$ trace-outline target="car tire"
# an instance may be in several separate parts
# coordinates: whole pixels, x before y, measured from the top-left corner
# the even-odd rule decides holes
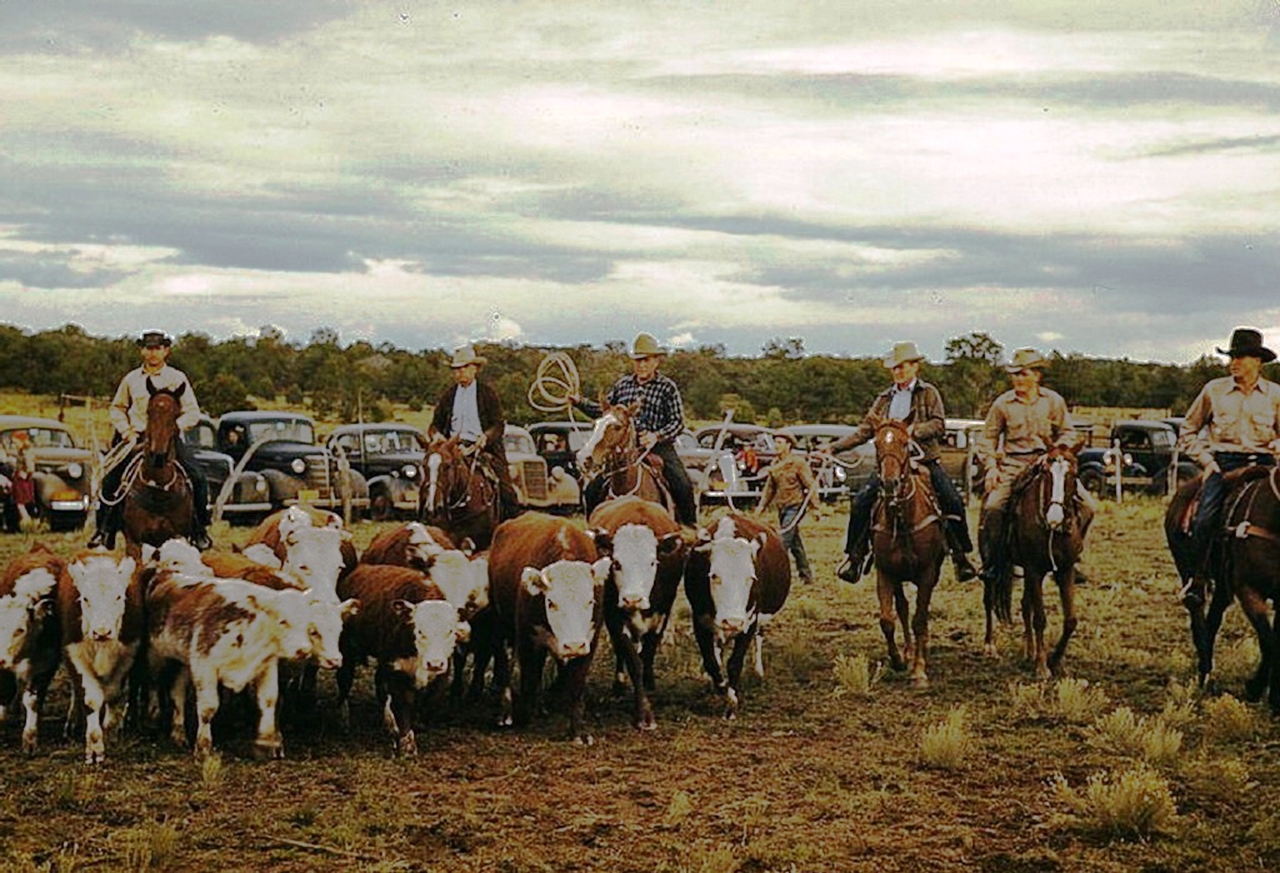
[[[1079,479],[1086,489],[1095,495],[1101,496],[1106,494],[1108,490],[1106,478],[1101,471],[1095,468],[1089,468],[1080,472]]]

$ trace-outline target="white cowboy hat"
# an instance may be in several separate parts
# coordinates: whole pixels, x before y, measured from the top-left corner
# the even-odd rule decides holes
[[[629,354],[632,359],[641,359],[656,356],[665,356],[668,352],[659,346],[658,342],[654,336],[645,332],[640,332],[633,341],[632,348]]]
[[[913,361],[923,361],[925,356],[921,354],[915,342],[909,341],[895,343],[891,351],[883,359],[883,363],[886,368],[891,369],[900,364]]]
[[[1027,347],[1017,349],[1013,354],[1010,363],[1004,366],[1007,372],[1014,373],[1023,369],[1034,369],[1043,368],[1048,365],[1048,361],[1034,348]]]
[[[450,365],[451,368],[456,369],[467,366],[472,365],[479,367],[487,364],[487,359],[481,356],[476,355],[474,348],[471,344],[466,344],[457,348],[454,353]]]

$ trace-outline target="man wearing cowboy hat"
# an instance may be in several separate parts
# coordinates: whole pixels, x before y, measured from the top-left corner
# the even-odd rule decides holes
[[[151,395],[148,382],[157,390],[180,391],[180,410],[176,425],[183,433],[200,421],[200,411],[193,387],[185,373],[168,365],[173,340],[164,330],[144,330],[136,340],[142,359],[142,365],[126,374],[119,385],[109,408],[109,416],[114,429],[112,446],[130,440],[137,441],[145,430],[147,419],[147,408]],[[191,483],[194,508],[191,544],[202,551],[212,546],[207,531],[209,523],[208,483],[203,470],[195,460],[190,446],[182,438],[177,443],[178,460]],[[123,458],[103,476],[96,513],[95,531],[87,546],[113,548],[115,536],[120,529],[123,500],[106,505],[103,498],[113,499],[119,490],[126,465]]]
[[[641,332],[635,337],[629,354],[632,361],[632,373],[622,377],[611,387],[606,398],[609,405],[629,404],[637,400],[641,402],[635,421],[639,441],[642,447],[662,460],[664,477],[676,506],[677,522],[695,527],[697,522],[692,486],[686,470],[675,450],[674,440],[684,429],[683,404],[675,381],[657,372],[666,353],[650,333]],[[573,394],[570,401],[594,419],[603,415],[602,406]],[[604,482],[598,477],[587,488],[583,499],[589,507],[599,503]]]
[[[1014,388],[999,396],[989,409],[983,431],[978,440],[976,453],[985,475],[985,494],[979,529],[979,543],[983,565],[982,578],[993,582],[1002,573],[1005,563],[1003,540],[1006,507],[1014,481],[1021,472],[1052,447],[1062,445],[1077,450],[1083,437],[1075,430],[1064,399],[1056,392],[1041,384],[1047,360],[1034,348],[1019,348],[1005,367]],[[1077,495],[1084,514],[1083,527],[1087,528],[1093,509],[1092,497],[1080,485]]]
[[[450,365],[456,383],[444,390],[436,401],[429,433],[446,437],[457,436],[461,442],[484,451],[499,485],[502,520],[512,518],[520,512],[517,495],[511,481],[504,446],[505,421],[499,397],[490,386],[477,380],[477,373],[488,361],[477,354],[470,343],[455,349]]]
[[[924,453],[922,461],[929,470],[931,483],[944,516],[946,536],[958,580],[967,582],[978,575],[968,556],[972,549],[963,500],[940,462],[940,443],[945,434],[945,411],[941,394],[935,386],[918,377],[924,357],[913,342],[897,342],[882,362],[893,378],[892,384],[877,396],[857,429],[829,446],[827,453],[846,451],[873,439],[879,423],[887,419],[911,421],[912,437]],[[845,545],[846,559],[837,572],[839,578],[851,582],[859,581],[868,555],[872,513],[880,487],[879,477],[875,472],[853,498]]]
[[[1218,353],[1229,356],[1229,375],[1208,381],[1188,410],[1179,433],[1179,449],[1203,467],[1203,483],[1192,531],[1195,573],[1202,573],[1228,489],[1221,474],[1250,465],[1273,466],[1275,461],[1274,453],[1280,449],[1280,386],[1260,376],[1262,364],[1275,360],[1275,353],[1264,346],[1261,332],[1251,328],[1237,328],[1232,334],[1228,350],[1217,349]]]

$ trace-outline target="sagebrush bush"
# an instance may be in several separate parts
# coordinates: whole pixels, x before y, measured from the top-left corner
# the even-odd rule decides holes
[[[1086,680],[1069,678],[1058,681],[1055,687],[1055,714],[1068,723],[1077,724],[1087,724],[1106,708],[1108,701],[1106,694],[1099,688],[1091,688]]]
[[[1060,773],[1050,782],[1054,797],[1070,810],[1061,823],[1083,830],[1114,837],[1147,837],[1170,832],[1176,823],[1177,813],[1171,789],[1166,779],[1143,763],[1134,767],[1109,773],[1096,773],[1089,777],[1083,791],[1073,789]]]
[[[1139,717],[1128,707],[1123,706],[1098,718],[1088,732],[1088,740],[1094,746],[1117,755],[1142,759],[1154,764],[1167,764],[1175,761],[1182,747],[1183,732],[1168,726],[1159,718],[1151,719]]]
[[[1206,742],[1217,743],[1226,743],[1251,740],[1258,736],[1259,724],[1255,714],[1246,704],[1229,695],[1225,695],[1215,698],[1207,699],[1201,704],[1204,717],[1204,729]]]
[[[850,656],[840,654],[836,656],[833,670],[837,685],[835,692],[836,696],[850,695],[864,697],[869,695],[872,689],[882,678],[884,664],[877,662],[873,668],[864,654],[857,654]]]
[[[1238,802],[1242,795],[1252,787],[1247,766],[1239,758],[1214,758],[1202,753],[1195,757],[1182,761],[1181,778],[1188,795],[1202,803],[1227,804]]]
[[[1163,711],[1160,716],[1168,726],[1182,728],[1196,720],[1196,705],[1200,694],[1197,686],[1192,680],[1184,683],[1171,677],[1166,688],[1166,699]]]
[[[965,706],[961,705],[952,708],[945,719],[926,728],[922,735],[920,746],[921,761],[927,766],[950,770],[960,768],[965,762],[972,742],[967,725],[967,712]]]
[[[1045,685],[1038,683],[1027,684],[1017,681],[1008,684],[1012,713],[1015,720],[1028,720],[1040,718],[1044,714],[1045,706]]]

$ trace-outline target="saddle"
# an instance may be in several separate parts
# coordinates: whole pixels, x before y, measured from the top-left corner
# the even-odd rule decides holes
[[[662,476],[665,463],[662,457],[652,453],[644,455],[644,460],[652,469],[655,474]]]
[[[1230,504],[1237,493],[1245,484],[1269,476],[1273,468],[1259,465],[1250,465],[1221,474],[1227,490],[1223,504]],[[1183,535],[1190,536],[1199,507],[1203,486],[1202,479],[1197,485],[1194,494],[1183,510],[1178,520],[1178,529]]]

